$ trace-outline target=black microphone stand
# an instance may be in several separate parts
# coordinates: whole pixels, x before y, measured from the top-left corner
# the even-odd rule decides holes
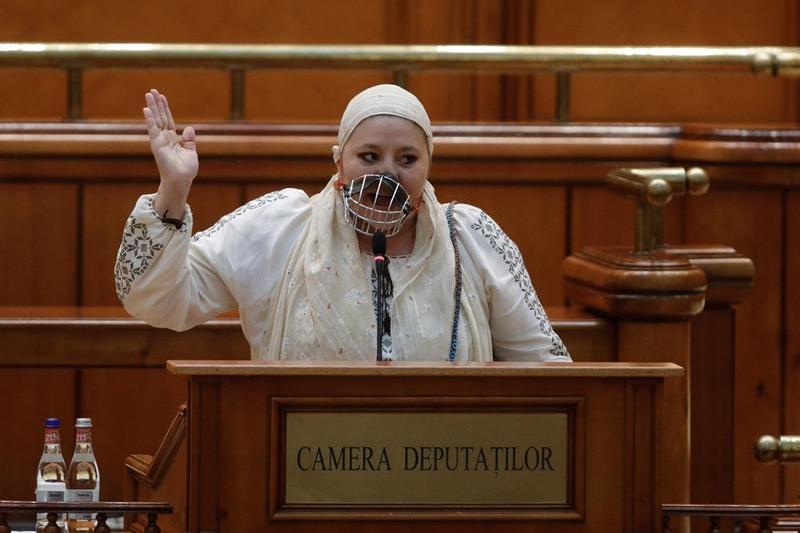
[[[376,326],[376,361],[382,361],[382,338],[384,333],[385,307],[384,285],[385,269],[386,238],[383,232],[378,231],[373,234],[372,243],[376,277],[376,318],[377,322]]]

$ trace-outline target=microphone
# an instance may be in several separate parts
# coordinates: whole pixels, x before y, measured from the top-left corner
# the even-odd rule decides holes
[[[376,345],[376,361],[382,361],[382,339],[384,332],[385,307],[384,292],[384,276],[386,260],[386,236],[382,231],[376,231],[372,237],[372,249],[374,257],[374,261],[376,277],[376,301],[377,305],[376,314]]]

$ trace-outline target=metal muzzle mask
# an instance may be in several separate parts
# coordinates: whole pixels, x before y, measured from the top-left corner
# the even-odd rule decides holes
[[[357,232],[371,237],[376,232],[381,230],[388,238],[398,234],[412,210],[409,194],[402,186],[394,175],[389,172],[379,174],[366,174],[356,179],[342,188],[345,220],[352,225]]]

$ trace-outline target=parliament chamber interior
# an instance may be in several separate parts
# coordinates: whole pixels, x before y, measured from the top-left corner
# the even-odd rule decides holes
[[[800,531],[800,113],[800,7],[795,1],[717,1],[382,0],[125,3],[111,6],[83,0],[64,3],[7,1],[0,8],[0,432],[0,531],[218,531],[222,532],[443,531],[497,532]],[[472,204],[486,212],[518,246],[521,258],[503,248],[511,272],[523,258],[539,300],[575,363],[497,362],[447,363],[447,353],[426,363],[254,361],[237,312],[229,312],[184,332],[157,328],[129,315],[119,302],[114,272],[125,222],[140,195],[156,192],[160,182],[142,115],[143,95],[153,87],[168,95],[178,128],[195,127],[200,166],[188,199],[196,233],[263,194],[292,187],[316,195],[337,170],[331,155],[343,110],[352,96],[369,86],[392,83],[408,89],[424,104],[432,123],[434,151],[429,175],[439,201]],[[37,501],[43,422],[58,417],[64,459],[70,460],[90,425],[99,499]]]

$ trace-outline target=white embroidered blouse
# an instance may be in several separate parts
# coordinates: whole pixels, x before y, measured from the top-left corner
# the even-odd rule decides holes
[[[127,220],[115,267],[117,294],[129,314],[156,326],[181,331],[238,308],[244,334],[250,344],[253,359],[262,358],[255,348],[261,345],[268,305],[286,265],[293,246],[310,216],[310,198],[298,189],[285,189],[264,195],[226,215],[208,229],[192,236],[192,215],[188,205],[182,229],[160,221],[152,206],[153,195],[141,196]],[[494,359],[509,361],[570,361],[568,351],[552,327],[536,294],[518,248],[492,219],[477,207],[457,203],[452,212],[463,274],[481,282],[484,289],[478,294],[489,318]],[[392,356],[391,337],[384,339],[384,355]]]

